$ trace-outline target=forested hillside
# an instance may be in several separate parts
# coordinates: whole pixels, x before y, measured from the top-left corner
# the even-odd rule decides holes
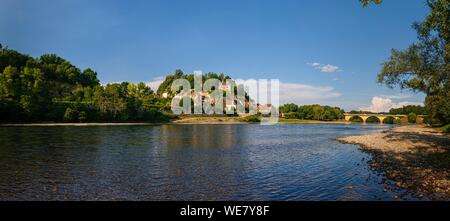
[[[46,54],[35,58],[7,48],[0,48],[0,122],[39,122],[48,121],[63,122],[116,121],[167,121],[168,117],[160,111],[167,102],[156,97],[152,89],[142,82],[137,84],[126,82],[100,85],[96,72],[90,69],[81,70],[66,60],[54,54]]]

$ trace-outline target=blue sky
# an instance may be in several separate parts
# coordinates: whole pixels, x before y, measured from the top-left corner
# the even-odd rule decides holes
[[[316,103],[341,106],[347,110],[363,108],[373,110],[423,102],[424,95],[389,89],[374,82],[383,61],[389,57],[391,48],[403,49],[416,40],[416,36],[411,27],[412,22],[422,20],[427,12],[424,0],[386,0],[382,5],[362,8],[357,0],[313,0],[273,1],[257,0],[199,1],[195,0],[127,1],[104,1],[90,0],[64,1],[0,0],[0,43],[9,47],[36,57],[44,53],[56,53],[82,68],[90,67],[97,71],[102,83],[124,81],[136,82],[143,81],[155,86],[161,77],[179,68],[188,73],[196,70],[222,72],[236,78],[279,78],[283,88],[290,90],[282,93],[281,101],[308,104]]]

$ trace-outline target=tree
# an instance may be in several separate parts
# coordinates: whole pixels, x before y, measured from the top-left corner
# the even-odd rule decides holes
[[[22,54],[14,50],[11,50],[6,48],[2,48],[1,50],[0,48],[0,73],[4,71],[5,68],[9,66],[16,67],[24,67],[27,63],[29,61],[34,59],[32,58],[27,55]]]
[[[383,83],[390,87],[399,86],[403,89],[409,89],[426,93],[425,106],[433,123],[448,124],[450,121],[450,82],[450,0],[427,0],[427,4],[430,10],[428,16],[421,22],[413,24],[418,36],[418,42],[413,44],[405,50],[399,50],[393,49],[391,53],[391,57],[384,63],[381,71],[378,76],[378,82]],[[369,0],[360,0],[364,6],[370,3],[381,3],[381,1]]]
[[[291,104],[286,104],[282,106],[279,107],[279,111],[280,113],[284,113],[297,112],[298,110],[298,106],[296,104],[290,103]]]
[[[177,69],[174,74],[170,75],[167,75],[164,81],[162,82],[157,90],[157,93],[161,95],[162,94],[165,92],[171,91],[170,90],[170,88],[174,80],[181,78],[182,78],[185,76],[182,70],[178,69]]]
[[[16,51],[5,48],[0,48],[0,121],[18,122],[43,121],[85,121],[108,120],[122,121],[133,120],[166,121],[167,117],[158,110],[169,102],[157,100],[152,89],[142,82],[135,84],[125,82],[103,86],[99,84],[96,72],[88,67],[82,72],[68,61],[53,54],[46,54],[36,59]]]
[[[279,109],[281,113],[284,113],[284,118],[289,119],[293,119],[316,120],[327,121],[334,120],[339,120],[344,118],[344,112],[341,108],[337,107],[324,106],[318,105],[307,105],[299,106],[292,104],[286,104],[280,107]]]
[[[67,108],[64,114],[64,120],[67,121],[72,121],[76,120],[77,116],[76,110],[75,112],[72,108]]]
[[[78,115],[78,119],[80,122],[84,122],[87,118],[87,115],[85,111],[81,111]]]
[[[408,116],[408,122],[411,123],[416,123],[417,117],[418,116],[414,113],[409,113]]]
[[[284,116],[285,119],[301,119],[299,116],[298,112],[287,112],[289,113],[285,113]]]
[[[353,110],[348,113],[353,114],[375,114],[372,112],[368,111],[364,111],[358,110],[360,111],[354,110]]]
[[[389,114],[394,115],[406,115],[410,113],[414,113],[417,115],[425,115],[426,113],[426,111],[424,107],[423,106],[415,105],[408,105],[400,108],[394,108],[390,109]]]
[[[99,81],[97,78],[97,73],[91,69],[89,68],[85,70],[84,70],[81,75],[80,80],[81,85],[91,87],[95,87],[93,86],[99,85]]]

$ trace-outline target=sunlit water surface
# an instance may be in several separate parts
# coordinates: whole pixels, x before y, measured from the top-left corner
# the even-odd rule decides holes
[[[251,125],[167,125],[145,126],[33,127],[0,127],[0,200],[391,200],[394,194],[381,183],[382,178],[368,167],[369,155],[360,151],[356,145],[343,144],[334,140],[338,137],[386,130],[388,126],[370,125],[360,125],[287,124],[271,126]]]

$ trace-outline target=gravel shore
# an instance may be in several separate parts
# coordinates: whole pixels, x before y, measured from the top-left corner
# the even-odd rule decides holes
[[[450,136],[434,129],[416,125],[395,127],[387,131],[364,135],[339,138],[337,140],[344,143],[357,144],[361,146],[361,150],[370,153],[373,157],[369,164],[373,168],[382,174],[388,179],[394,182],[396,187],[403,189],[417,197],[425,197],[432,200],[450,200]]]

